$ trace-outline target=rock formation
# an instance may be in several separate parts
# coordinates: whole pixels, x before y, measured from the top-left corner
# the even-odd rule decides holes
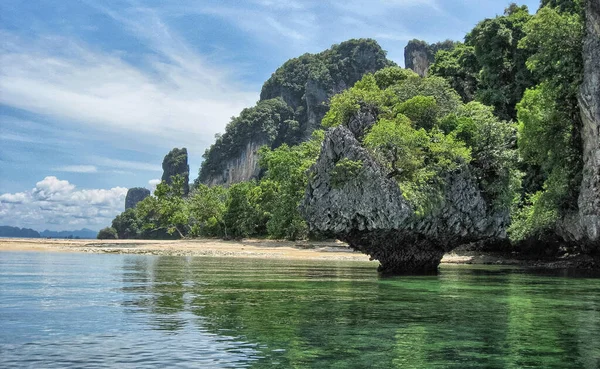
[[[292,117],[287,117],[283,113],[274,126],[290,129],[288,133],[284,135],[281,128],[277,128],[277,132],[272,133],[262,132],[259,128],[252,132],[248,132],[241,142],[235,142],[236,150],[232,149],[233,144],[226,147],[214,145],[207,152],[197,181],[209,185],[227,185],[256,178],[259,174],[257,149],[264,144],[274,149],[284,143],[292,145],[308,139],[314,130],[320,127],[321,120],[329,108],[329,99],[334,95],[354,85],[364,74],[374,72],[393,63],[386,59],[385,53],[376,41],[368,39],[346,41],[318,54],[306,54],[288,61],[275,72],[263,85],[260,97],[261,102],[276,99],[282,99],[290,110]],[[298,126],[292,129],[284,123],[286,119]],[[231,136],[229,131],[222,136]]]
[[[584,61],[584,80],[580,90],[579,102],[583,124],[582,134],[584,163],[583,178],[579,200],[579,216],[584,240],[597,246],[600,242],[600,2],[596,0],[587,0],[585,9],[586,17],[586,34],[583,53]]]
[[[412,70],[420,76],[423,77],[427,76],[430,65],[434,63],[435,59],[435,54],[440,50],[451,50],[456,44],[452,41],[448,40],[432,44],[429,44],[421,40],[414,39],[409,41],[404,50],[405,68]]]
[[[125,210],[135,207],[139,202],[143,200],[151,194],[149,190],[145,188],[139,187],[129,188],[125,200]]]
[[[246,144],[246,146],[239,155],[223,163],[223,169],[216,175],[209,176],[202,182],[209,186],[237,183],[247,180],[259,177],[260,172],[260,168],[258,164],[258,151],[261,146],[268,144],[267,140],[252,140]]]
[[[426,76],[430,66],[433,62],[430,51],[429,50],[429,46],[426,42],[418,40],[411,40],[404,49],[405,67],[412,70],[420,76],[422,77]]]
[[[165,157],[162,164],[163,171],[162,180],[169,184],[172,184],[172,177],[178,175],[182,176],[184,179],[184,195],[189,194],[189,170],[187,149],[185,148],[179,149],[174,147]]]
[[[375,115],[363,111],[353,118],[348,127],[340,126],[328,131],[318,160],[311,170],[309,183],[304,201],[301,208],[311,230],[332,233],[355,249],[368,254],[380,262],[379,270],[384,273],[426,273],[435,271],[444,253],[461,244],[483,240],[500,240],[506,237],[505,229],[508,224],[508,213],[491,214],[489,208],[481,194],[475,181],[467,168],[448,175],[442,202],[435,212],[420,218],[411,205],[403,196],[398,184],[387,176],[381,167],[361,145],[360,141],[362,133],[375,122]],[[363,162],[361,173],[347,180],[341,187],[332,185],[332,171],[342,158]]]

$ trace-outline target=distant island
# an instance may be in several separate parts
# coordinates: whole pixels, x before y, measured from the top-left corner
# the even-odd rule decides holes
[[[96,238],[98,232],[96,231],[85,228],[79,230],[67,231],[54,231],[46,230],[39,232],[29,228],[23,228],[8,226],[0,226],[0,237],[30,238],[60,238],[83,239],[92,239]]]

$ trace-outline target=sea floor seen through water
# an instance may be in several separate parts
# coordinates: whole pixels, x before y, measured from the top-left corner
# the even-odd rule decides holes
[[[503,267],[442,265],[437,276],[379,277],[372,263],[272,260],[223,258],[16,252],[0,252],[0,367],[65,368],[133,368],[158,367],[247,368],[600,368],[600,277],[556,271],[546,272]]]

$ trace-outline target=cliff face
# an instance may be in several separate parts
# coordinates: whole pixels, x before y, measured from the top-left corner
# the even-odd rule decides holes
[[[586,5],[586,37],[584,43],[584,81],[581,87],[579,102],[583,124],[582,134],[584,163],[583,178],[579,200],[579,216],[584,238],[596,245],[600,244],[600,3],[596,0],[587,0]]]
[[[456,43],[449,40],[432,44],[429,44],[424,41],[413,39],[407,45],[404,50],[405,68],[412,70],[420,76],[423,77],[427,76],[430,66],[435,62],[435,54],[440,50],[449,50],[455,47]]]
[[[405,48],[404,51],[405,67],[412,70],[420,76],[424,78],[427,74],[430,65],[433,61],[431,57],[428,44],[422,41],[415,40],[411,40]]]
[[[258,177],[260,173],[260,169],[258,163],[258,151],[260,147],[268,143],[266,139],[258,139],[247,142],[246,147],[241,151],[239,155],[223,163],[223,170],[216,175],[208,176],[204,179],[203,183],[209,186],[237,183]]]
[[[189,170],[187,149],[185,148],[179,149],[174,147],[165,157],[162,164],[163,171],[162,180],[171,185],[173,176],[180,175],[184,178],[184,195],[189,194]]]
[[[355,249],[364,252],[380,262],[379,270],[385,273],[418,273],[435,271],[444,253],[457,245],[481,240],[492,241],[506,239],[506,230],[509,221],[507,212],[493,213],[481,194],[474,178],[467,168],[447,175],[443,199],[437,210],[425,217],[418,216],[412,206],[403,196],[397,183],[388,177],[381,167],[361,145],[359,140],[363,132],[375,122],[373,115],[360,113],[348,127],[339,126],[327,132],[319,158],[311,170],[309,183],[302,209],[311,230],[332,233]],[[332,175],[337,163],[344,158],[362,162],[361,173],[351,177],[341,186],[333,184]]]
[[[125,210],[132,208],[135,208],[136,205],[150,195],[150,191],[148,189],[139,187],[129,188],[127,193],[125,201]]]
[[[329,99],[334,95],[354,85],[364,74],[374,72],[393,63],[386,59],[385,53],[374,40],[361,39],[344,42],[318,54],[306,54],[288,61],[275,72],[264,84],[261,91],[260,100],[256,107],[247,110],[262,110],[261,115],[255,114],[251,117],[245,117],[245,111],[229,125],[224,135],[205,154],[205,160],[199,174],[198,182],[211,185],[226,185],[255,178],[259,175],[257,149],[264,144],[274,149],[284,143],[292,145],[299,143],[309,138],[314,130],[319,128],[323,117],[329,108]],[[253,129],[240,133],[238,121],[245,121]],[[273,102],[270,111],[265,111],[263,105],[269,101]],[[288,112],[274,102],[283,101]]]

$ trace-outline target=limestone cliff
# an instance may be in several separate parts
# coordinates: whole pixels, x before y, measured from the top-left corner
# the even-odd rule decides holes
[[[584,163],[583,178],[579,200],[579,217],[584,239],[596,245],[600,244],[600,0],[587,0],[586,5],[586,34],[583,53],[584,59],[584,81],[581,87],[579,102],[583,124],[582,134]]]
[[[139,187],[129,188],[127,193],[125,201],[125,210],[132,208],[135,208],[136,205],[150,195],[150,191],[148,189]]]
[[[187,195],[189,191],[189,170],[187,149],[185,148],[179,149],[174,147],[165,157],[162,164],[163,171],[162,180],[169,184],[172,184],[172,177],[178,175],[182,176],[184,180],[184,195]]]
[[[301,209],[312,231],[332,233],[355,249],[364,252],[380,262],[379,270],[385,273],[415,273],[435,271],[444,253],[463,243],[484,240],[502,240],[506,238],[505,230],[509,221],[507,212],[493,213],[484,199],[474,178],[467,168],[448,174],[442,202],[435,211],[425,217],[418,216],[412,206],[404,197],[397,183],[388,177],[378,163],[360,143],[361,134],[376,121],[372,114],[361,112],[347,127],[340,126],[328,131],[318,160],[311,170],[309,183]],[[344,158],[362,162],[362,169],[359,175],[350,177],[342,186],[334,185],[331,174],[338,162]]]
[[[222,184],[226,185],[255,178],[259,175],[257,149],[264,144],[274,149],[284,143],[292,145],[308,139],[313,131],[319,127],[323,117],[328,110],[329,99],[334,95],[350,87],[367,73],[374,72],[393,63],[386,59],[385,53],[376,41],[368,39],[346,41],[318,54],[306,54],[288,61],[275,72],[263,85],[259,102],[256,107],[247,109],[229,124],[226,131],[204,155],[205,159],[199,174],[198,182],[213,185]],[[284,101],[284,108],[277,101]]]
[[[421,40],[414,39],[409,41],[404,51],[405,68],[412,70],[420,76],[423,77],[427,76],[430,66],[435,62],[435,54],[440,50],[449,50],[455,47],[455,43],[449,40],[432,44],[429,44]]]
[[[268,144],[267,140],[250,140],[242,151],[240,151],[239,155],[232,158],[223,163],[223,169],[214,175],[210,176],[207,176],[203,183],[210,186],[237,183],[258,177],[260,173],[260,168],[258,164],[258,151],[261,146]]]

